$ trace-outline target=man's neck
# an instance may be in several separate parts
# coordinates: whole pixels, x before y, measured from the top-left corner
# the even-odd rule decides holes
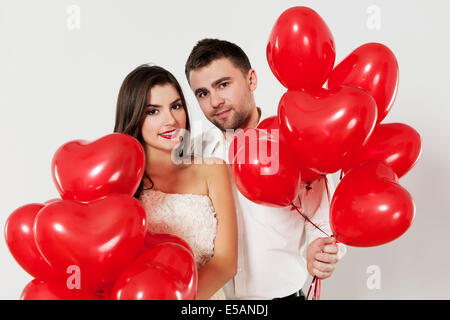
[[[223,133],[225,137],[226,141],[228,141],[228,142],[232,140],[234,136],[234,131],[238,130],[236,129],[256,128],[260,120],[261,114],[261,110],[259,107],[255,106],[252,111],[250,115],[241,127],[237,128],[234,130],[229,132],[225,131]]]

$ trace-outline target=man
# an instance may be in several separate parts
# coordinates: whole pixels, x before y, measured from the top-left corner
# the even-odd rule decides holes
[[[307,272],[321,279],[330,277],[339,259],[345,252],[345,247],[341,244],[337,245],[334,238],[325,236],[295,211],[290,208],[278,208],[259,205],[248,200],[235,188],[235,197],[239,231],[238,270],[236,276],[224,288],[228,299],[305,299],[301,290],[307,278]],[[255,128],[262,119],[260,108],[256,106],[253,92],[257,86],[257,78],[255,70],[251,68],[248,58],[241,48],[230,42],[214,39],[205,39],[198,42],[192,51],[186,63],[185,71],[187,79],[205,116],[215,127],[194,140],[193,147],[200,145],[203,152],[200,156],[207,157],[216,157],[228,160],[227,152],[233,137],[233,129]],[[311,184],[310,189],[303,186],[299,197],[303,211],[323,230],[330,234],[329,219],[329,201],[325,184],[328,179],[322,178]],[[190,151],[199,156],[195,149]]]

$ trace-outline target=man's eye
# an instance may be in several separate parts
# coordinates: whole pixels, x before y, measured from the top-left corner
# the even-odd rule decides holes
[[[228,86],[228,82],[224,82],[219,85],[221,86],[219,87],[224,88]]]
[[[202,92],[198,94],[198,98],[202,98],[206,96],[207,93],[206,92]]]

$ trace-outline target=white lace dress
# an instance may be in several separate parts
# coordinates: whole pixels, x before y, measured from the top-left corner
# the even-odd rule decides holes
[[[166,193],[151,189],[146,189],[140,197],[141,202],[146,210],[148,223],[148,230],[152,232],[173,234],[185,240],[193,251],[198,270],[211,259],[214,253],[214,240],[216,235],[217,223],[214,207],[208,195]],[[209,300],[221,300],[225,299],[224,291],[221,289],[213,295]]]

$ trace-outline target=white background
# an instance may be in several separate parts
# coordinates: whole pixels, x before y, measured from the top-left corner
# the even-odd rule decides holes
[[[42,202],[58,196],[51,179],[50,164],[53,154],[60,145],[74,139],[94,140],[113,131],[117,93],[124,78],[137,65],[152,62],[168,68],[180,81],[188,101],[191,121],[200,120],[203,116],[184,77],[184,63],[191,49],[203,37],[214,37],[235,42],[246,51],[260,79],[255,99],[266,116],[274,115],[280,98],[285,90],[270,72],[265,55],[266,42],[274,22],[285,9],[295,5],[306,5],[317,11],[327,23],[335,38],[338,62],[359,45],[369,42],[380,42],[391,48],[399,61],[400,81],[398,96],[391,112],[383,122],[403,122],[415,128],[422,136],[423,149],[420,161],[400,182],[413,196],[417,209],[414,223],[404,236],[389,244],[372,248],[349,248],[347,255],[339,264],[333,276],[322,284],[322,299],[450,299],[450,243],[448,233],[450,222],[450,190],[448,182],[450,177],[450,131],[447,126],[450,114],[448,91],[449,57],[450,6],[448,1],[383,1],[379,0],[313,1],[202,1],[97,1],[7,1],[0,2],[0,137],[1,141],[0,174],[0,218],[2,233],[8,215],[18,207],[31,202]],[[15,262],[2,237],[0,243],[0,299],[18,299],[23,288],[32,278]],[[381,10],[380,29],[369,28],[367,23],[371,16],[367,9],[374,4]],[[380,289],[369,289],[367,283],[374,275],[366,270],[374,264],[380,272]],[[80,9],[79,29],[73,29],[73,11],[67,11],[72,4]]]

